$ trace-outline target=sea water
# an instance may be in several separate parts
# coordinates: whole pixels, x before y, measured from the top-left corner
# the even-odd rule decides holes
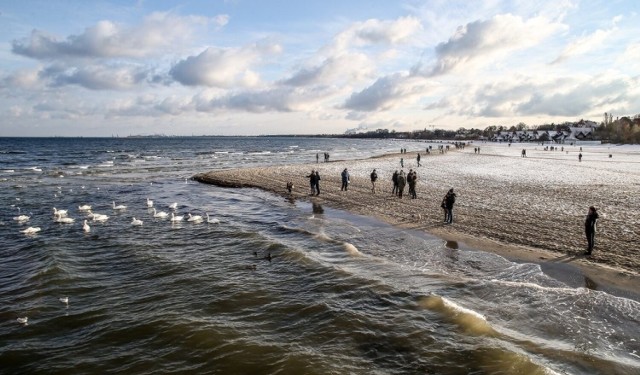
[[[26,139],[0,138],[0,259],[0,373],[92,373],[359,374],[640,374],[640,304],[636,295],[614,293],[587,283],[590,288],[553,278],[537,264],[513,262],[499,256],[306,201],[293,201],[255,189],[228,189],[196,183],[189,177],[211,169],[315,162],[316,154],[330,153],[332,159],[348,160],[399,151],[400,142],[303,138],[186,138]],[[204,217],[202,222],[175,221],[156,217],[146,201],[150,199],[156,211]],[[91,204],[93,212],[110,216],[105,222],[92,221],[78,206]],[[55,222],[52,208],[67,210],[74,224]],[[37,226],[41,231],[29,236],[20,231]],[[406,143],[408,151],[422,149],[425,145]],[[30,216],[28,223],[12,220],[20,214]],[[134,217],[144,221],[142,226],[130,225]],[[84,219],[90,225],[89,233],[82,230]],[[113,204],[126,205],[124,210],[113,210]]]

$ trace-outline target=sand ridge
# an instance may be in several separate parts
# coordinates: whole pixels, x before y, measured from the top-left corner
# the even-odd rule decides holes
[[[539,262],[570,262],[595,276],[605,269],[609,276],[617,275],[636,285],[639,281],[640,262],[638,258],[640,231],[638,208],[640,204],[640,171],[634,155],[618,158],[615,164],[601,152],[585,150],[585,158],[579,164],[575,156],[578,148],[553,154],[528,147],[528,158],[520,158],[520,148],[493,147],[482,144],[482,153],[476,154],[472,146],[462,150],[452,150],[446,153],[421,154],[421,167],[417,167],[415,152],[358,160],[211,171],[194,176],[194,180],[226,187],[253,187],[267,190],[291,199],[307,199],[336,208],[379,218],[391,224],[426,231],[442,238],[459,240],[474,248],[495,252],[516,259]],[[417,199],[409,199],[407,186],[403,200],[391,194],[393,171],[402,169],[407,173],[411,168],[418,171]],[[589,205],[597,206],[600,212],[594,254],[585,259],[584,219]],[[454,188],[458,196],[455,206],[453,226],[444,224],[440,202],[449,188]],[[311,170],[319,170],[321,196],[311,196],[308,176]],[[340,191],[341,181],[340,172],[347,167],[352,178],[348,191]],[[371,190],[370,173],[375,168],[379,176],[374,195]],[[286,190],[287,181],[293,181],[294,189],[290,195]],[[400,168],[400,158],[404,158],[404,168]]]

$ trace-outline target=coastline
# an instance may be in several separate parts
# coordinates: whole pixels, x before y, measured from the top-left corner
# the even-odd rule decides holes
[[[418,168],[415,162],[416,153],[383,155],[361,160],[337,160],[326,163],[314,163],[256,168],[216,170],[195,175],[194,180],[223,187],[240,188],[257,188],[272,192],[288,199],[302,199],[378,219],[393,225],[425,232],[447,241],[461,242],[465,248],[496,253],[513,261],[536,263],[555,272],[557,276],[572,285],[590,288],[610,287],[637,294],[640,283],[640,260],[636,259],[637,247],[634,240],[636,234],[625,226],[635,206],[606,201],[624,195],[628,200],[640,195],[640,185],[632,181],[625,185],[607,184],[586,188],[569,173],[553,179],[543,178],[544,187],[530,174],[558,176],[558,164],[575,162],[560,160],[550,163],[542,158],[529,158],[521,161],[514,155],[505,166],[505,155],[483,146],[483,154],[476,155],[471,147],[463,151],[452,150],[444,154],[422,154],[422,166]],[[399,199],[391,194],[391,173],[401,169],[398,162],[402,156],[405,160],[405,172],[412,168],[418,171],[417,199]],[[604,214],[597,235],[595,251],[591,257],[584,257],[583,213],[585,202],[593,202]],[[444,225],[439,204],[449,187],[455,187],[458,197],[454,210],[454,225]],[[321,195],[311,197],[307,175],[312,169],[319,170]],[[352,178],[347,192],[340,191],[340,172],[347,167]],[[369,174],[375,167],[379,176],[375,195],[371,191]],[[485,173],[507,168],[511,177],[505,181],[501,173]],[[525,168],[513,170],[508,163],[527,163]],[[620,217],[613,220],[609,212],[614,206]],[[285,188],[289,180],[295,187],[290,195]],[[481,168],[472,168],[479,163]]]

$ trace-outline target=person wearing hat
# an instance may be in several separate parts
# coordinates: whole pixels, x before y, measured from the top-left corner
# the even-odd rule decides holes
[[[452,187],[447,193],[443,199],[441,206],[444,210],[445,215],[444,222],[448,224],[452,224],[453,220],[453,213],[452,213],[454,202],[455,204],[456,195]]]
[[[378,176],[377,175],[376,169],[373,169],[370,176],[372,187],[372,193],[376,194],[375,193],[375,184],[377,180]]]
[[[585,223],[585,232],[587,239],[587,249],[584,254],[587,255],[591,255],[594,246],[595,238],[596,222],[599,216],[595,207],[590,205],[586,218]]]

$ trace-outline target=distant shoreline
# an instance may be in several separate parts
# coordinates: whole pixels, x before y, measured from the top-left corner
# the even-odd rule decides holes
[[[472,146],[463,151],[451,151],[445,154],[422,154],[423,167],[416,168],[415,162],[416,152],[387,155],[368,159],[242,169],[218,170],[199,174],[193,177],[196,181],[232,188],[260,188],[290,199],[303,199],[364,215],[372,216],[394,225],[424,231],[449,241],[459,241],[472,248],[496,253],[514,260],[561,266],[565,264],[575,266],[589,279],[597,283],[637,292],[640,285],[640,260],[636,255],[637,247],[633,233],[626,233],[624,228],[617,228],[626,219],[603,218],[596,240],[596,248],[590,260],[582,255],[585,241],[582,226],[585,201],[600,207],[616,206],[609,198],[618,196],[617,192],[608,191],[612,186],[585,188],[577,181],[567,181],[567,186],[537,186],[524,182],[505,188],[499,179],[453,169],[458,163],[481,162],[484,168],[500,168],[504,155],[492,155],[488,145],[482,144],[483,154],[475,155]],[[419,172],[418,199],[399,199],[391,194],[390,172],[401,167],[397,164],[401,156],[405,161],[405,172],[411,167]],[[443,225],[439,203],[449,186],[455,187],[459,195],[454,212],[454,225]],[[311,169],[319,169],[321,177],[321,196],[310,197],[307,176]],[[349,192],[340,192],[340,171],[347,166],[352,174]],[[372,194],[368,175],[373,168],[379,168],[378,193]],[[532,158],[522,162],[541,168],[540,173],[547,173],[542,168],[552,168],[546,160]],[[632,184],[628,186],[617,186],[621,193],[640,195],[640,186]],[[558,213],[558,206],[575,207],[577,214]],[[295,187],[291,196],[285,191],[287,181],[292,181]],[[637,213],[618,208],[618,214],[633,215]],[[538,204],[540,200],[549,200],[549,205]]]

